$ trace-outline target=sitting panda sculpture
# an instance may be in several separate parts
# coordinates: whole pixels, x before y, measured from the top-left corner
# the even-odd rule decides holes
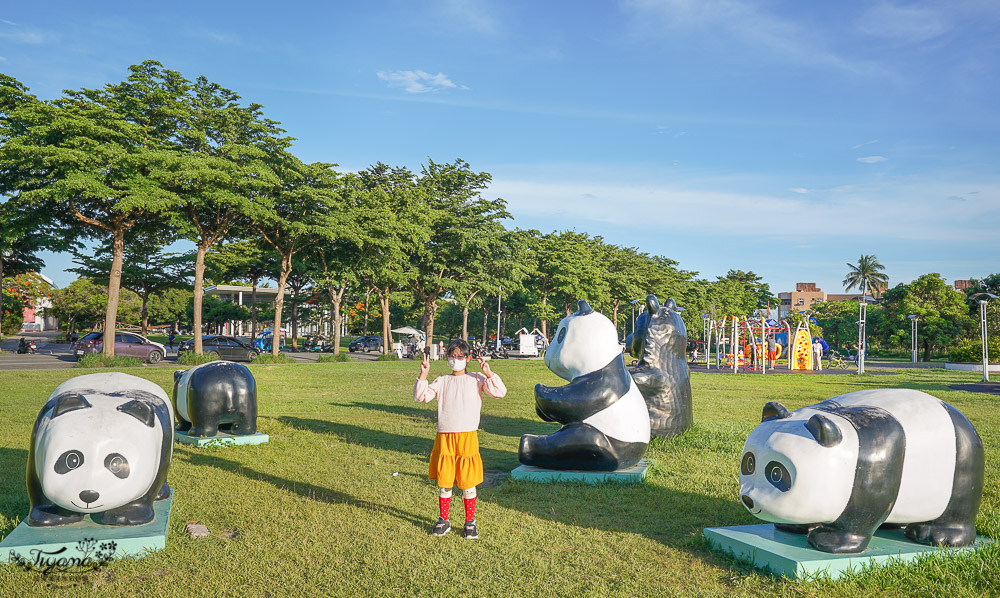
[[[673,437],[689,429],[693,423],[692,396],[689,371],[686,356],[687,343],[686,328],[674,299],[670,299],[661,307],[656,296],[651,294],[646,297],[646,309],[636,321],[635,331],[626,338],[626,346],[631,355],[639,360],[637,366],[629,370],[648,407],[652,437]]]
[[[833,553],[857,553],[865,549],[879,525],[905,527],[905,536],[917,543],[950,546],[967,546],[976,540],[975,522],[984,486],[984,454],[981,439],[967,418],[953,407],[926,393],[908,389],[881,389],[852,392],[791,412],[778,403],[766,403],[760,425],[747,437],[740,468],[740,492],[742,504],[757,517],[774,523],[779,530],[808,534],[808,542],[818,550]]]
[[[171,405],[166,393],[157,385],[141,378],[121,373],[98,373],[72,378],[57,387],[39,413],[32,432],[26,476],[27,487],[31,508],[26,523],[37,528],[81,522],[86,514],[99,524],[126,526],[149,523],[155,516],[152,504],[171,495],[166,479],[172,453],[173,434]]]
[[[564,386],[552,387],[541,384],[535,385],[536,411],[543,420],[562,423],[562,429],[545,436],[523,435],[520,442],[519,459],[522,464],[562,470],[612,471],[633,466],[642,458],[650,439],[650,421],[645,401],[625,367],[616,328],[608,318],[593,310],[586,301],[580,300],[578,311],[562,320],[544,357],[546,367],[570,383]]]
[[[173,396],[177,419],[177,430],[193,437],[213,437],[217,435],[222,424],[224,432],[237,436],[255,434],[257,426],[257,403],[255,379],[249,369],[241,364],[225,361],[214,361],[186,370],[179,370],[174,373],[175,382]]]

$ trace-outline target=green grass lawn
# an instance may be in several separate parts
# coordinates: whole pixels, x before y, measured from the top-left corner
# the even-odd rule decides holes
[[[708,549],[701,533],[703,527],[757,523],[739,503],[737,477],[742,443],[758,422],[764,401],[779,400],[792,410],[847,391],[886,386],[911,387],[929,392],[960,408],[977,427],[986,446],[986,489],[978,523],[979,533],[1000,538],[1000,415],[995,398],[947,389],[948,384],[978,381],[977,373],[918,370],[895,375],[835,376],[694,374],[695,428],[677,439],[653,442],[646,456],[656,459],[646,483],[638,486],[535,485],[503,478],[517,463],[518,436],[555,430],[534,415],[532,388],[536,382],[560,383],[540,362],[493,362],[510,389],[507,398],[485,401],[480,438],[488,481],[479,491],[479,541],[465,541],[458,532],[437,539],[428,533],[437,515],[437,490],[425,474],[435,431],[436,404],[413,404],[412,385],[418,369],[413,361],[250,366],[259,383],[260,429],[272,438],[266,445],[198,450],[176,445],[169,480],[175,495],[166,549],[139,560],[117,562],[68,584],[0,565],[0,596],[54,595],[89,596],[284,596],[289,595],[382,596],[520,596],[807,595],[836,596],[884,595],[971,596],[1000,594],[1000,548],[993,546],[956,559],[926,558],[917,565],[876,569],[839,581],[792,582],[763,575]],[[24,479],[30,430],[38,410],[55,385],[82,371],[0,372],[0,535],[6,535],[29,511]],[[170,368],[130,369],[168,389],[173,385]],[[184,531],[188,522],[205,523],[213,536],[191,540]],[[453,525],[464,519],[460,498],[452,504]],[[431,375],[445,374],[447,365],[434,361]]]

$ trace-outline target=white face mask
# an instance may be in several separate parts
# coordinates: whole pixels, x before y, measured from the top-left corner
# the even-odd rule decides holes
[[[467,363],[467,358],[453,358],[449,357],[447,361],[450,368],[454,371],[460,371],[466,369]]]

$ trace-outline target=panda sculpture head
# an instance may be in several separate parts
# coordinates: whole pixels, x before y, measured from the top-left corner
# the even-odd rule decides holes
[[[792,413],[779,403],[771,402],[764,406],[761,423],[748,437],[743,450],[740,466],[740,500],[753,515],[767,522],[801,524],[835,521],[847,504],[853,483],[858,456],[857,439],[850,426],[838,427],[833,419],[837,417],[806,408]]]
[[[626,347],[631,356],[654,363],[662,356],[671,353],[684,355],[686,351],[687,337],[686,328],[675,300],[670,298],[661,306],[655,294],[649,294],[645,301],[646,309],[636,318],[635,331],[626,337]]]
[[[616,328],[608,318],[592,309],[586,300],[579,300],[578,311],[560,321],[554,337],[546,351],[544,361],[548,368],[562,378],[569,381],[581,375],[599,370],[609,364],[613,359],[621,354]]]

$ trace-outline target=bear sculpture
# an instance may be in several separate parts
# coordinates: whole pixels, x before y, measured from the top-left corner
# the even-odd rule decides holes
[[[833,553],[858,553],[865,549],[879,525],[905,527],[904,535],[916,543],[954,547],[972,544],[976,538],[975,522],[984,486],[984,454],[981,439],[969,421],[957,409],[926,393],[909,389],[879,389],[851,392],[789,413],[780,403],[766,403],[760,425],[747,437],[740,467],[740,494],[743,505],[758,518],[775,523],[778,530],[808,534],[808,542],[818,550]]]
[[[536,411],[543,420],[564,424],[561,429],[546,436],[522,435],[519,450],[519,459],[522,464],[561,470],[613,471],[634,466],[644,454],[650,438],[649,417],[645,402],[625,366],[615,327],[608,318],[593,310],[586,301],[580,300],[578,311],[562,320],[545,355],[545,366],[570,383],[560,387],[536,384]]]
[[[27,487],[31,508],[26,522],[33,527],[57,526],[81,522],[86,514],[99,524],[124,526],[147,524],[155,518],[153,503],[171,495],[166,479],[172,454],[173,432],[171,403],[165,392],[153,382],[122,373],[99,373],[75,377],[58,386],[38,414],[32,433],[26,476]]]
[[[175,382],[173,395],[177,417],[177,430],[193,437],[216,437],[222,425],[223,432],[238,436],[255,434],[257,425],[257,403],[255,379],[249,369],[241,364],[225,361],[214,361],[186,370],[179,370],[174,373]]]
[[[639,360],[637,366],[629,370],[648,407],[652,437],[672,437],[689,429],[693,423],[692,396],[689,371],[686,358],[687,341],[686,328],[674,299],[668,299],[665,305],[660,306],[656,296],[651,294],[646,299],[646,310],[637,318],[635,331],[626,338],[626,346],[630,354]]]

